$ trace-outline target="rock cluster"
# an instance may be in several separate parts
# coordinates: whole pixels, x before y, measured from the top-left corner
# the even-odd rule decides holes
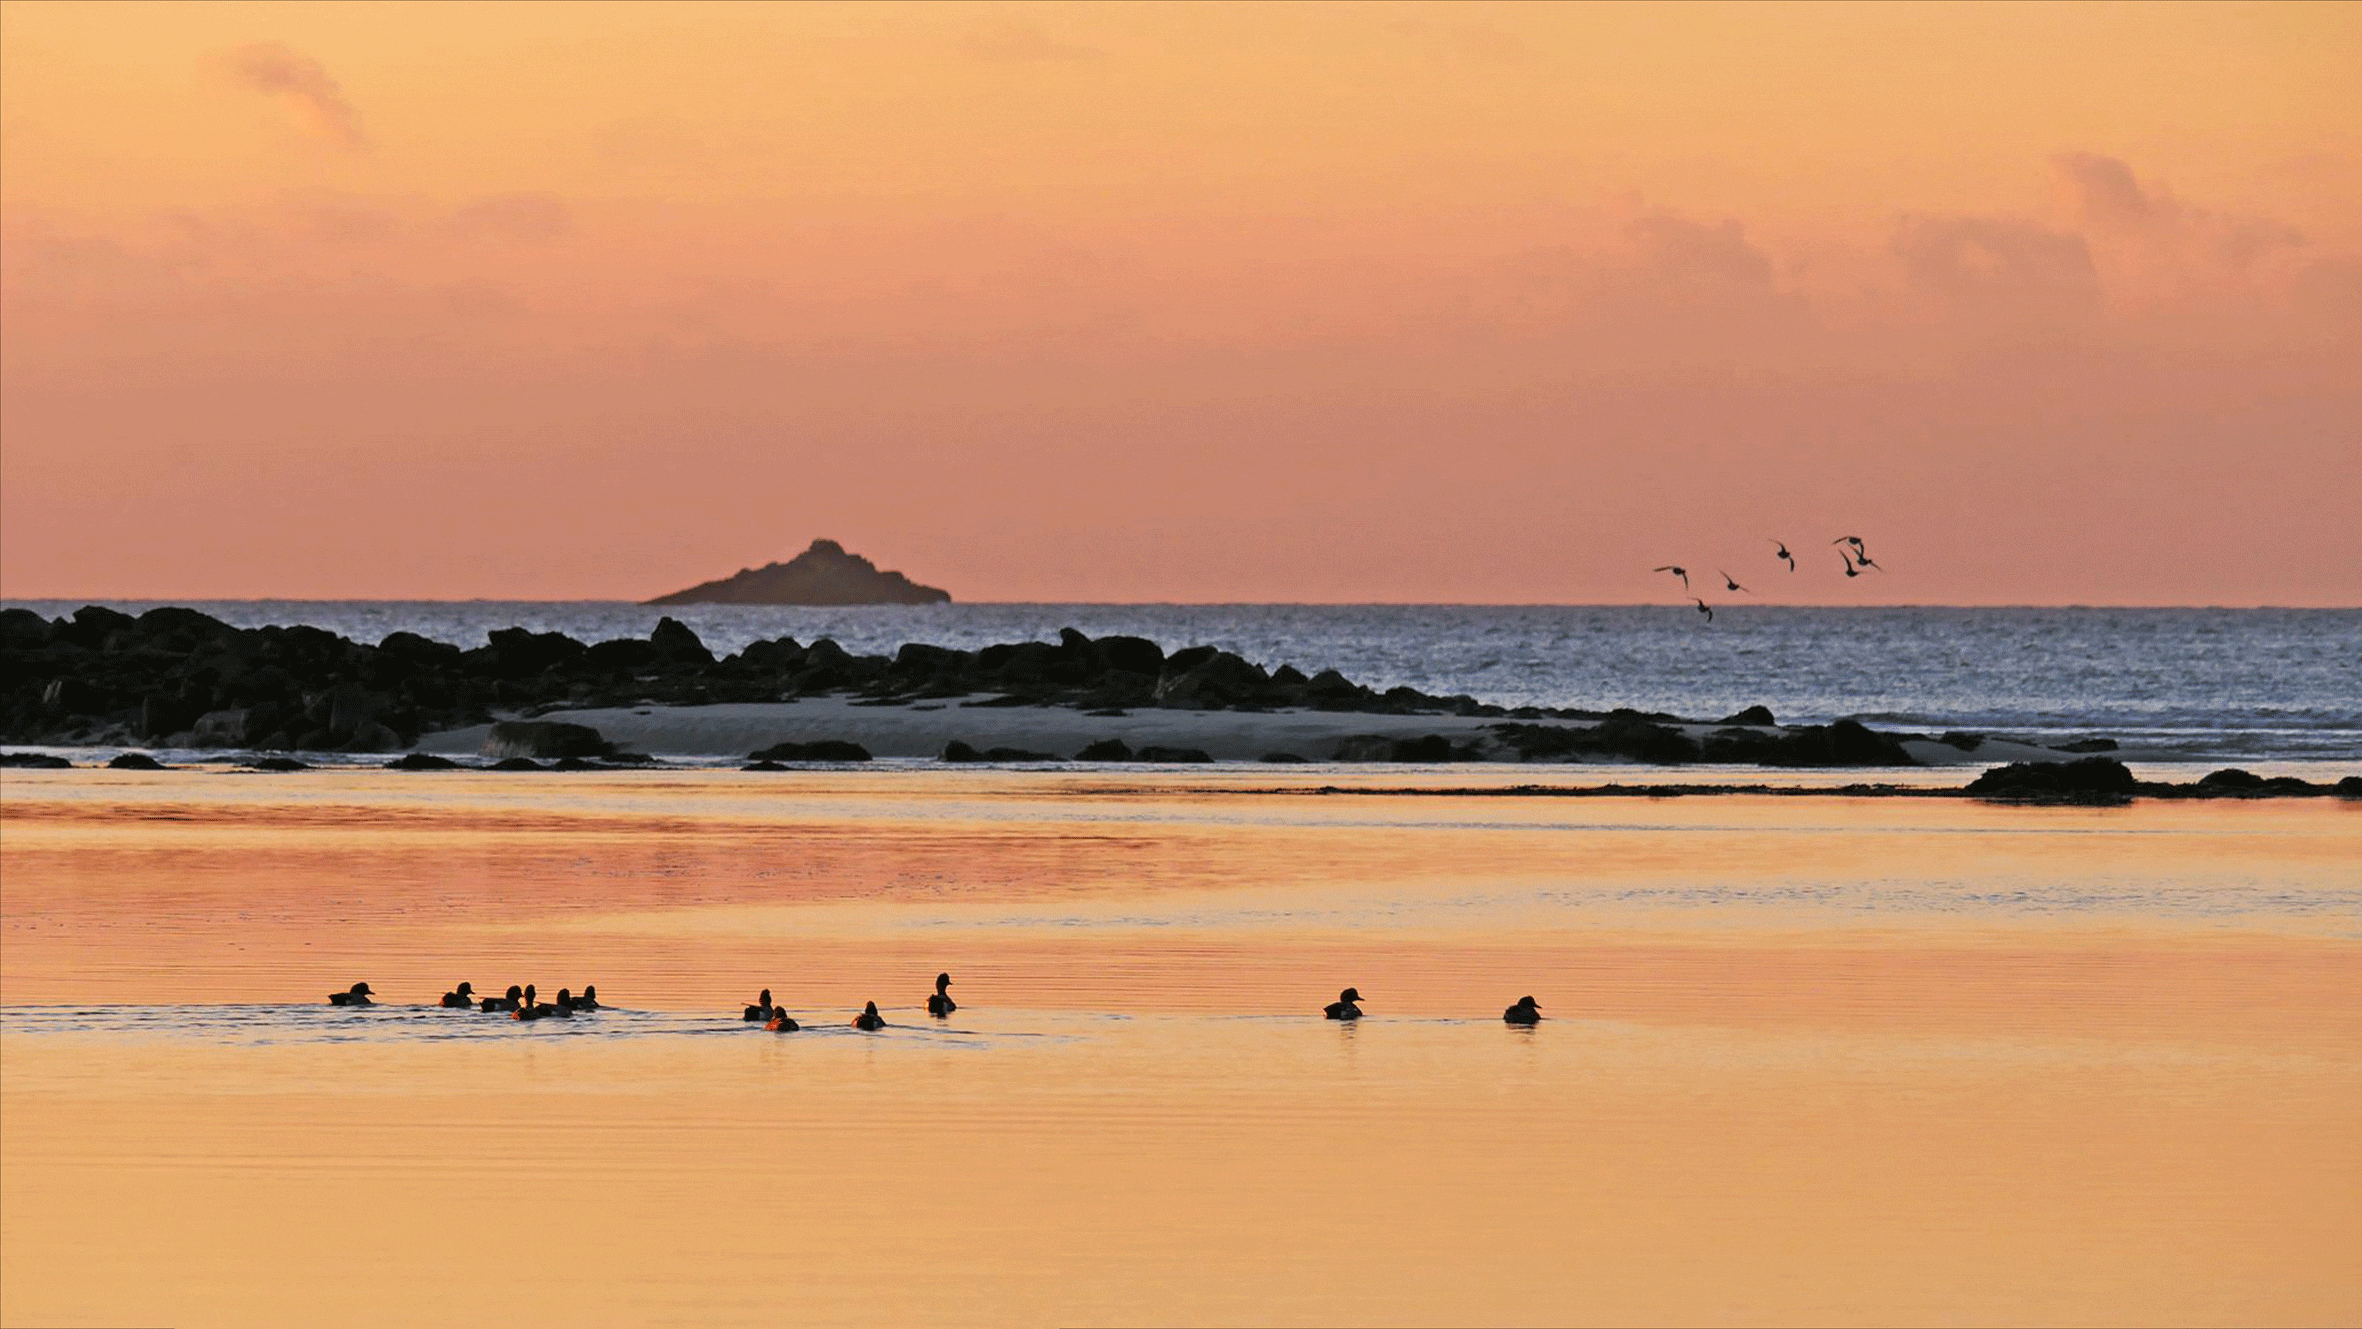
[[[1156,643],[1135,637],[1092,638],[1068,628],[1056,640],[1001,644],[970,651],[912,642],[891,656],[850,654],[834,641],[763,640],[718,660],[689,627],[667,617],[647,637],[585,643],[556,632],[499,629],[472,651],[400,631],[371,646],[310,626],[238,629],[192,609],[159,607],[138,616],[91,605],[54,622],[22,608],[0,611],[0,741],[93,745],[114,743],[282,751],[399,752],[425,733],[561,708],[774,701],[846,693],[880,705],[989,694],[998,704],[1071,706],[1093,711],[1143,707],[1264,710],[1288,707],[1395,714],[1437,713],[1598,719],[1597,713],[1491,707],[1466,696],[1434,697],[1403,687],[1380,693],[1328,669],[1309,677],[1287,665],[1271,671],[1209,645],[1166,653]],[[544,730],[499,740],[487,756],[591,757],[605,749]]]

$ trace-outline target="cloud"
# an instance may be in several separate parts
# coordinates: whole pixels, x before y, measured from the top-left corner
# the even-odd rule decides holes
[[[1628,232],[1639,243],[1651,266],[1662,276],[1691,280],[1703,279],[1743,286],[1771,286],[1772,264],[1768,253],[1746,241],[1743,225],[1734,218],[1708,224],[1665,211],[1653,211],[1631,222]]]
[[[370,145],[357,111],[335,80],[318,61],[278,43],[266,42],[241,46],[225,54],[221,62],[233,80],[246,88],[278,98],[296,110],[309,132],[350,149],[365,149]]]
[[[2106,226],[2137,226],[2179,215],[2179,206],[2169,197],[2152,198],[2141,189],[2128,164],[2118,158],[2080,151],[2055,154],[2051,163],[2072,194],[2081,221]]]
[[[570,233],[574,228],[570,211],[560,199],[542,194],[515,194],[484,197],[457,210],[451,217],[451,228],[462,235],[530,243],[545,242]]]
[[[1033,25],[1013,21],[970,32],[962,43],[962,48],[971,58],[992,63],[1040,63],[1073,62],[1100,58],[1104,53],[1096,48],[1059,41]]]
[[[1890,247],[1912,286],[1955,302],[2024,315],[2081,311],[2096,307],[2100,297],[2099,277],[2089,246],[2081,234],[2051,230],[2033,222],[2008,217],[1965,215],[1907,215],[1898,222]]]

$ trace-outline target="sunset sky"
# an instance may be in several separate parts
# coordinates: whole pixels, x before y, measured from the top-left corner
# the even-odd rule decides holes
[[[8,597],[643,598],[793,553],[823,535],[969,600],[1626,602],[1667,597],[1655,564],[1726,567],[1786,602],[2362,605],[2362,6],[724,5],[84,5],[0,4],[0,593]],[[1848,583],[1827,541],[1862,534],[1890,575]],[[1767,536],[1789,540],[1806,571],[1775,569]]]

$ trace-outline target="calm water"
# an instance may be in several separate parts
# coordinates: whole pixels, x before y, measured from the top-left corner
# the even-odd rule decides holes
[[[820,771],[788,783],[730,771],[424,781],[360,769],[271,778],[78,770],[0,775],[0,1321],[51,1324],[1393,1324],[2353,1322],[2362,1304],[2351,1248],[2362,1192],[2362,810],[2329,801],[2050,809],[1844,798],[1584,801],[1286,793],[1212,774],[1156,783],[1094,772]],[[598,987],[614,1010],[537,1024],[422,1007],[458,981]],[[765,986],[813,1028],[775,1036],[733,1018]],[[1357,1027],[1320,1020],[1318,1006],[1352,982],[1372,1014]],[[941,968],[963,1008],[939,1024],[913,1009]],[[365,976],[387,1006],[332,1010],[321,995]],[[1500,1007],[1531,992],[1548,1015],[1537,1030],[1504,1027]],[[893,1027],[860,1035],[842,1022],[874,998]]]
[[[959,604],[942,606],[829,608],[698,606],[661,610],[620,602],[237,602],[194,602],[194,606],[240,626],[307,623],[370,642],[399,629],[473,648],[496,627],[518,625],[590,639],[644,635],[665,612],[688,623],[720,654],[782,634],[807,642],[826,636],[857,652],[890,652],[911,640],[970,648],[1000,641],[1053,638],[1060,627],[1146,636],[1168,647],[1212,643],[1268,666],[1331,667],[1378,688],[1400,685],[1514,705],[1623,706],[1711,718],[1761,702],[1784,721],[1815,722],[1846,716],[1902,727],[2002,732],[2039,738],[2099,733],[2217,760],[2362,759],[2362,610],[1824,608],[1727,606],[1709,627],[1688,607],[1581,607]],[[55,617],[79,606],[71,602],[15,602]],[[111,602],[134,613],[152,602]]]

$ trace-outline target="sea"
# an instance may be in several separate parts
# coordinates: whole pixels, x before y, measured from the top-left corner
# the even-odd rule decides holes
[[[930,606],[648,606],[625,601],[177,601],[238,626],[309,624],[369,643],[401,630],[472,649],[497,628],[517,626],[592,640],[645,635],[667,614],[687,624],[719,655],[763,638],[832,639],[853,653],[890,653],[909,641],[957,647],[1056,637],[1059,629],[1147,637],[1170,649],[1209,643],[1267,667],[1332,668],[1379,690],[1398,685],[1514,706],[1625,707],[1710,720],[1761,703],[1783,723],[1819,723],[1847,716],[1878,727],[1998,734],[2050,741],[2097,735],[2220,761],[2362,761],[2362,609],[2045,607],[2039,608],[1718,606],[1710,623],[1688,606],[1569,606],[956,603]],[[72,614],[83,601],[10,600],[49,617]],[[104,601],[133,614],[162,602]]]

